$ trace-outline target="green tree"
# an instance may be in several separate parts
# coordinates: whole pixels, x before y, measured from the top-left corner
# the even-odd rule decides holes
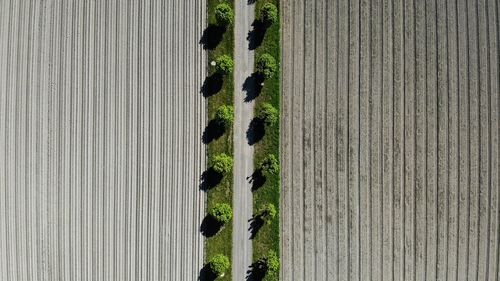
[[[233,164],[233,159],[229,156],[224,153],[223,153],[216,155],[213,160],[213,164],[212,166],[215,172],[222,174],[225,174],[231,171]]]
[[[225,3],[220,3],[222,4],[217,5],[215,11],[215,17],[218,25],[223,26],[227,26],[233,24],[234,18],[234,13],[232,9],[229,5]]]
[[[279,171],[279,162],[276,157],[272,154],[268,154],[263,160],[261,163],[260,167],[264,176],[273,175],[277,174]]]
[[[266,276],[264,280],[277,280],[277,278],[279,274],[280,265],[280,261],[278,256],[275,251],[271,250],[269,250],[266,256],[262,257],[260,261],[261,265],[262,264],[263,268],[266,272]]]
[[[216,63],[215,67],[217,72],[218,73],[224,76],[229,74],[233,71],[234,63],[231,57],[227,55],[221,55],[216,59]]]
[[[221,105],[216,111],[216,118],[218,123],[225,128],[229,127],[233,123],[234,117],[234,111],[232,106],[228,105]]]
[[[262,6],[260,13],[261,11],[261,20],[266,26],[270,26],[278,21],[278,10],[276,6],[271,3],[267,3]]]
[[[278,67],[275,59],[272,55],[268,54],[265,54],[261,55],[257,62],[257,71],[266,79],[272,78],[277,72],[278,71]]]
[[[271,126],[275,125],[278,121],[279,117],[279,113],[277,109],[270,104],[268,103],[263,103],[260,107],[258,111],[258,117],[262,120],[263,120],[265,124]]]
[[[209,267],[213,274],[214,274],[218,277],[222,276],[230,267],[230,262],[228,257],[222,254],[218,254],[213,257],[212,258],[209,263]]]
[[[226,203],[217,203],[210,211],[210,215],[216,219],[219,223],[224,224],[228,223],[232,218],[233,212],[232,214],[232,209],[230,205]]]
[[[267,203],[269,204],[264,204],[261,208],[259,213],[259,217],[265,222],[268,224],[270,224],[272,219],[274,219],[277,213],[276,207],[271,203]]]

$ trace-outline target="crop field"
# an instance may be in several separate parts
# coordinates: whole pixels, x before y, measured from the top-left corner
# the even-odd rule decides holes
[[[205,148],[202,142],[202,134],[206,124],[206,102],[200,91],[206,72],[206,56],[199,41],[206,25],[206,2],[196,0],[99,1],[79,0],[13,1],[3,0],[0,4],[0,280],[10,281],[27,280],[197,280],[204,256],[204,240],[199,230],[205,211],[205,194],[199,189],[200,177],[205,168]]]
[[[281,280],[499,280],[500,203],[499,198],[499,74],[499,22],[500,6],[497,0],[349,0],[282,0],[281,4],[282,26],[282,92],[281,155],[282,163],[281,238]]]

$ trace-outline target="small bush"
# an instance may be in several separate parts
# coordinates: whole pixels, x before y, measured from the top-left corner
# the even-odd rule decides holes
[[[215,156],[213,160],[213,164],[212,166],[214,171],[220,174],[224,174],[229,173],[232,169],[233,163],[233,159],[229,156],[224,153]]]
[[[232,124],[234,120],[234,111],[232,106],[226,105],[221,105],[216,111],[216,117],[218,124],[226,128],[232,125]]]
[[[265,222],[268,224],[270,224],[272,219],[274,219],[277,213],[276,207],[271,203],[269,203],[262,206],[259,213],[259,217]]]
[[[222,276],[230,267],[230,262],[228,257],[222,254],[217,254],[219,255],[216,255],[211,259],[209,263],[209,267],[213,274],[217,276],[218,277]]]
[[[223,26],[227,26],[233,24],[234,18],[234,13],[232,9],[229,5],[225,3],[218,4],[215,10],[215,14],[216,20],[218,25]]]
[[[232,218],[233,212],[232,214],[232,209],[230,205],[226,203],[219,203],[214,206],[210,211],[210,215],[216,219],[220,224],[225,224],[229,222]]]
[[[266,157],[262,162],[260,166],[262,171],[262,174],[265,176],[274,175],[278,173],[279,171],[279,162],[275,156],[276,155],[270,154],[266,156]]]
[[[277,73],[278,69],[275,58],[269,54],[264,54],[258,59],[257,64],[257,69],[258,73],[262,75],[265,79],[267,79],[271,78]]]
[[[233,71],[234,63],[231,57],[227,55],[221,55],[223,56],[219,56],[216,60],[216,64],[215,69],[216,67],[216,72],[224,76],[229,74]]]
[[[267,3],[262,6],[260,13],[261,11],[261,20],[266,26],[270,26],[278,21],[278,10],[276,6],[271,3]]]
[[[258,117],[262,120],[263,120],[265,124],[271,126],[275,125],[278,121],[279,117],[279,113],[277,109],[270,104],[268,103],[263,103],[260,107],[258,111]]]

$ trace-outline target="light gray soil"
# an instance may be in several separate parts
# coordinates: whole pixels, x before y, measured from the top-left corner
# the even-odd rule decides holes
[[[500,203],[499,198],[499,42],[499,22],[500,4],[495,0],[468,1],[464,0],[373,0],[340,1],[318,0],[281,1],[282,29],[282,108],[281,141],[282,177],[281,236],[282,280],[499,280]]]
[[[203,261],[203,239],[198,229],[204,214],[204,195],[199,189],[199,178],[205,167],[205,152],[200,139],[205,125],[205,102],[199,91],[205,75],[205,57],[199,42],[205,23],[205,2],[196,0],[100,1],[77,0],[57,1],[0,1],[0,280],[196,280]]]
[[[245,280],[248,271],[252,262],[252,242],[250,239],[251,234],[249,229],[253,211],[251,185],[249,178],[254,171],[253,148],[248,142],[247,135],[247,131],[253,117],[254,109],[254,101],[247,101],[247,96],[248,86],[244,86],[246,80],[253,73],[254,67],[254,51],[248,48],[247,36],[252,27],[251,25],[254,20],[254,14],[255,6],[245,1],[235,1],[235,46],[234,55],[235,59],[234,78],[234,158],[233,181],[233,204],[234,208],[233,227],[232,270],[233,280]]]

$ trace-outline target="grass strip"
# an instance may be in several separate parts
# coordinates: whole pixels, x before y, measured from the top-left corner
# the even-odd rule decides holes
[[[214,256],[218,254],[225,254],[231,261],[232,247],[232,223],[228,222],[225,226],[217,235],[207,238],[205,244],[205,261],[207,262]],[[226,203],[232,206],[233,198],[232,186],[233,182],[232,173],[229,173],[215,186],[207,191],[207,211],[211,209],[216,203]],[[207,105],[209,121],[214,119],[217,108],[222,105],[233,105],[233,74],[226,76],[221,89],[216,93],[207,97],[208,103]],[[208,53],[209,69],[208,73],[209,77],[215,73],[214,68],[209,64],[221,55],[228,55],[233,58],[234,50],[234,34],[233,27],[229,26],[222,36],[222,40],[212,49],[212,46],[208,46]],[[217,154],[224,153],[233,157],[233,133],[232,128],[228,128],[223,135],[216,139],[211,140],[207,146],[207,154],[209,161]],[[210,29],[216,23],[215,14],[215,9],[218,4],[223,3],[227,3],[234,9],[234,5],[233,1],[214,0],[207,0],[208,21],[209,25],[206,31]],[[213,40],[218,35],[211,32],[207,32],[203,35],[209,40]],[[232,280],[230,269],[223,277],[216,280]]]
[[[266,255],[269,250],[274,250],[279,255],[280,234],[279,229],[279,213],[280,191],[280,173],[268,176],[264,184],[253,193],[254,214],[258,212],[261,206],[268,203],[273,203],[279,212],[270,224],[264,224],[257,233],[253,241],[253,257],[255,261]],[[279,121],[277,125],[266,127],[264,136],[259,142],[255,144],[254,157],[254,167],[258,168],[263,159],[269,154],[273,154],[279,159],[280,155],[279,144],[280,136]],[[278,64],[280,63],[280,26],[279,21],[266,30],[262,43],[255,49],[255,62],[263,54],[267,53],[273,56]],[[256,117],[257,115],[257,110],[262,103],[266,102],[272,104],[276,109],[280,110],[280,69],[272,78],[265,80],[259,96],[255,99]],[[256,2],[256,18],[260,17],[260,9],[266,3],[272,3],[279,9],[279,0],[260,0]]]

